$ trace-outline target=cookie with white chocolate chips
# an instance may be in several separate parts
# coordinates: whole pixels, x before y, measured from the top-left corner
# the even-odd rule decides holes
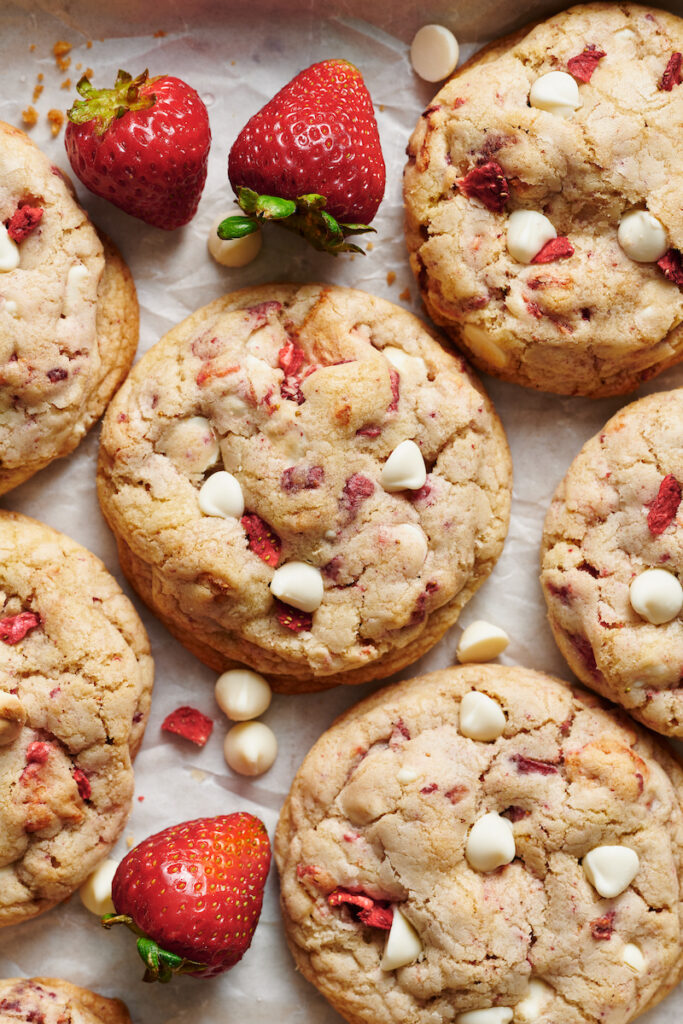
[[[665,735],[683,737],[683,617],[680,613],[683,606],[683,509],[680,502],[683,479],[683,389],[650,395],[621,409],[581,450],[555,493],[545,521],[541,560],[541,581],[556,642],[573,671],[588,686],[621,705],[645,724]]]
[[[528,387],[565,394],[606,395],[625,393],[683,358],[683,210],[679,199],[683,183],[670,128],[683,119],[683,89],[680,84],[683,20],[669,13],[631,3],[582,4],[488,47],[462,67],[426,108],[410,140],[405,178],[406,230],[411,263],[429,314],[481,370]]]
[[[530,670],[488,665],[448,669],[384,689],[349,710],[318,741],[303,762],[282,811],[274,842],[286,935],[298,968],[351,1024],[430,1024],[436,1020],[465,1024],[583,1024],[600,1021],[625,1024],[668,994],[683,974],[683,770],[665,747],[625,716],[608,709],[592,694],[573,691],[562,681]]]
[[[99,236],[76,200],[68,182],[24,133],[0,121],[0,494],[10,490],[55,459],[72,451],[98,417],[130,367],[138,342],[138,305],[132,277],[112,243]]]
[[[130,1016],[124,1003],[117,999],[110,999],[60,979],[46,978],[16,978],[0,980],[0,1024],[15,1024],[19,1022],[46,1024],[130,1024]]]
[[[508,523],[511,468],[504,432],[489,401],[462,361],[444,351],[433,332],[407,311],[360,291],[323,285],[266,285],[231,294],[200,310],[169,333],[140,360],[107,412],[102,435],[98,481],[101,507],[117,538],[122,566],[133,585],[179,640],[210,666],[222,670],[240,662],[268,675],[274,688],[288,693],[384,677],[416,659],[439,639],[492,568],[502,546]]]
[[[141,743],[149,709],[153,670],[146,633],[131,604],[99,560],[72,540],[40,523],[16,514],[0,511],[0,926],[17,923],[45,911],[77,889],[117,840],[130,811],[133,789],[132,759]]]

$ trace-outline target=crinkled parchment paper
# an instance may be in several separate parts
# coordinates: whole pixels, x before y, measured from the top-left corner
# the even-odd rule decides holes
[[[321,280],[357,286],[421,312],[402,236],[401,176],[406,142],[418,115],[437,90],[412,75],[407,48],[415,29],[431,20],[449,25],[463,43],[464,58],[485,41],[558,8],[560,4],[457,0],[418,4],[413,1],[253,0],[242,4],[205,0],[158,0],[154,3],[85,0],[0,0],[0,118],[18,125],[40,72],[44,77],[33,138],[61,168],[68,169],[62,135],[52,140],[44,115],[51,107],[66,109],[74,95],[77,63],[94,69],[96,85],[111,85],[117,69],[177,74],[199,90],[209,109],[213,138],[208,180],[197,216],[187,228],[169,234],[147,227],[78,187],[80,197],[95,222],[117,242],[135,275],[142,311],[141,353],[187,314],[226,291],[271,280]],[[301,68],[332,55],[348,58],[361,68],[376,105],[389,182],[369,256],[335,259],[317,254],[273,228],[257,261],[240,271],[217,267],[205,253],[209,224],[232,201],[226,174],[227,151],[246,119]],[[303,755],[336,715],[380,684],[344,688],[318,695],[276,696],[264,719],[277,734],[280,752],[273,770],[255,781],[233,775],[223,762],[222,743],[227,724],[213,701],[214,674],[186,652],[133,596],[149,632],[156,664],[155,696],[145,741],[137,760],[134,811],[114,856],[123,857],[129,836],[137,841],[169,824],[189,818],[245,809],[263,817],[272,836],[281,804]],[[134,1021],[170,1024],[283,1021],[334,1024],[341,1019],[295,971],[280,928],[275,871],[269,878],[263,913],[251,950],[231,972],[213,981],[177,980],[170,986],[142,984],[142,967],[124,930],[107,934],[76,897],[46,915],[0,932],[0,975],[57,975],[128,1002]],[[505,628],[513,639],[502,660],[571,677],[551,638],[536,573],[543,518],[554,488],[582,444],[624,403],[619,399],[593,401],[536,394],[494,380],[485,382],[506,427],[514,458],[515,484],[510,534],[495,572],[463,612],[462,626],[482,616]],[[97,426],[76,451],[4,498],[2,503],[60,528],[100,556],[129,592],[119,570],[114,542],[101,517],[95,495]],[[159,731],[167,712],[189,702],[216,719],[214,733],[203,751]],[[458,624],[432,652],[401,675],[405,677],[452,664],[460,628]],[[642,1020],[652,1024],[672,1024],[683,1015],[682,990]],[[59,38],[72,43],[70,70],[60,73],[50,51]],[[683,385],[683,367],[660,376],[638,394]],[[71,90],[60,88],[70,76]]]

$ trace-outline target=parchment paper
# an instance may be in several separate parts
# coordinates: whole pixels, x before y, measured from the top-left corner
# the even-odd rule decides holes
[[[45,89],[35,105],[41,118],[30,134],[61,168],[69,170],[62,135],[52,139],[44,116],[49,109],[69,107],[79,73],[76,64],[95,69],[95,85],[111,85],[117,69],[177,74],[198,89],[209,107],[213,137],[208,180],[197,216],[188,227],[170,234],[147,227],[76,186],[93,220],[117,242],[135,275],[142,310],[141,354],[187,314],[226,291],[271,280],[321,280],[357,286],[421,312],[403,243],[401,181],[405,145],[418,115],[437,90],[412,75],[407,49],[415,29],[432,20],[448,25],[462,41],[462,60],[484,41],[560,8],[561,4],[488,0],[433,3],[302,0],[250,0],[248,5],[202,0],[162,0],[142,5],[131,0],[14,2],[0,2],[0,118],[18,125],[40,72]],[[221,746],[228,724],[213,701],[214,674],[184,650],[133,595],[119,571],[114,542],[99,513],[94,482],[99,427],[71,454],[2,499],[3,506],[35,516],[70,535],[100,556],[132,597],[149,631],[156,664],[155,695],[144,744],[136,762],[136,797],[133,814],[113,856],[123,857],[129,837],[137,841],[168,825],[189,818],[247,809],[263,818],[272,836],[280,807],[303,755],[336,715],[381,684],[342,688],[319,695],[275,698],[264,719],[276,732],[280,750],[274,768],[254,781],[233,774],[224,763]],[[375,224],[378,230],[369,256],[337,259],[316,254],[284,232],[269,230],[259,259],[242,270],[221,269],[207,256],[206,241],[210,222],[232,202],[226,174],[227,151],[245,121],[302,67],[330,56],[344,56],[360,66],[376,106],[388,173],[387,194]],[[136,1023],[213,1024],[231,1021],[339,1024],[340,1018],[295,971],[280,926],[276,873],[272,871],[253,947],[233,970],[216,980],[176,979],[171,986],[144,986],[141,966],[126,930],[106,934],[76,896],[47,915],[0,932],[0,976],[31,975],[56,976],[126,1000]],[[628,399],[588,400],[541,395],[489,379],[484,380],[507,430],[514,461],[515,483],[511,525],[504,552],[493,574],[465,610],[460,622],[433,651],[400,675],[405,677],[452,664],[461,627],[482,616],[505,628],[513,640],[501,660],[572,677],[551,638],[537,576],[538,549],[544,516],[554,488],[583,443]],[[187,702],[215,718],[214,734],[203,751],[159,731],[166,713]],[[648,1024],[675,1024],[683,1013],[683,990],[641,1019]],[[683,366],[657,377],[634,396],[683,385]],[[59,38],[72,43],[70,70],[58,72],[51,50]],[[683,14],[683,3],[665,5]],[[70,76],[71,90],[59,88]]]

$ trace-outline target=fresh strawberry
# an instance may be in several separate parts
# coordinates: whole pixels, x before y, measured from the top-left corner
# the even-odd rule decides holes
[[[170,75],[149,78],[146,70],[134,79],[126,72],[119,70],[114,89],[95,89],[85,75],[78,83],[77,89],[83,100],[76,100],[69,111],[65,145],[74,172],[89,189],[134,216],[156,227],[170,230],[186,224],[195,214],[206,178],[211,135],[207,110],[198,93],[183,81]]]
[[[120,923],[127,924],[138,937],[137,949],[147,968],[144,980],[168,982],[175,973],[186,973],[198,977],[210,977],[225,971],[240,960],[250,945],[261,911],[264,887],[271,860],[269,839],[264,824],[250,813],[240,812],[224,816],[197,819],[170,827],[148,838],[128,853],[118,866],[112,883],[112,898],[117,913],[103,917],[105,927]]]
[[[317,249],[334,253],[363,250],[346,240],[348,236],[374,229],[367,227],[377,212],[385,190],[385,168],[372,102],[358,68],[344,60],[328,59],[302,71],[276,94],[243,128],[229,154],[228,175],[246,217],[229,218],[221,223],[217,232],[223,239],[241,236],[257,229],[260,221],[270,220],[302,235]]]

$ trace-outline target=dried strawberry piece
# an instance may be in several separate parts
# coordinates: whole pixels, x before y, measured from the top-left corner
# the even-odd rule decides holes
[[[375,489],[374,482],[362,474],[356,473],[346,480],[339,503],[340,508],[352,518],[354,518],[361,503],[373,494]]]
[[[201,747],[205,745],[213,729],[213,721],[197,709],[190,706],[182,706],[171,712],[164,720],[160,729],[178,735]]]
[[[7,232],[9,236],[16,244],[20,244],[25,238],[29,236],[38,225],[42,219],[44,212],[42,208],[34,207],[27,204],[19,207],[12,216],[6,223]]]
[[[510,190],[501,165],[496,161],[492,160],[482,165],[474,168],[463,178],[458,180],[456,184],[462,193],[469,198],[477,199],[489,210],[499,213],[503,211],[510,196]]]
[[[434,783],[430,783],[420,789],[420,793],[426,795],[430,794],[438,790],[438,784]]]
[[[312,613],[306,612],[295,608],[275,598],[276,618],[280,625],[294,632],[309,631],[312,627]]]
[[[574,247],[566,236],[560,236],[547,242],[531,261],[532,264],[546,264],[561,259],[571,257],[574,253]]]
[[[268,565],[275,567],[279,560],[281,548],[281,540],[261,517],[254,513],[247,513],[241,517],[241,522],[247,535],[249,548]]]
[[[590,922],[591,932],[593,939],[600,941],[609,940],[613,932],[614,928],[615,911],[610,911],[605,915]]]
[[[511,756],[510,760],[515,763],[519,772],[525,774],[537,773],[546,776],[553,774],[557,774],[558,770],[556,764],[519,754],[515,754]]]
[[[666,278],[681,287],[683,287],[683,257],[680,251],[674,248],[670,248],[657,262],[657,265],[661,270]]]
[[[365,427],[361,428],[356,431],[356,436],[363,436],[371,438],[375,438],[381,435],[382,429],[381,427],[374,425],[370,425]]]
[[[297,346],[290,340],[278,351],[278,359],[280,368],[284,371],[287,376],[298,374],[305,361],[305,354],[303,350]]]
[[[44,764],[48,759],[54,747],[51,743],[44,741],[34,741],[27,747],[26,757],[27,763],[31,763]]]
[[[657,496],[649,508],[647,519],[648,528],[653,535],[659,535],[663,533],[675,518],[681,502],[682,493],[680,484],[673,475],[669,474],[662,479]]]
[[[606,56],[606,52],[599,49],[593,44],[589,44],[582,53],[569,59],[567,63],[568,70],[572,76],[580,81],[587,83],[590,82],[592,76],[600,60]]]
[[[400,379],[399,374],[394,368],[390,368],[389,372],[392,395],[392,401],[388,407],[388,412],[395,412],[398,407],[400,392]]]
[[[82,769],[78,768],[73,771],[73,777],[78,789],[79,794],[84,801],[89,800],[92,792],[90,782],[85,772]]]
[[[280,480],[281,489],[288,493],[297,493],[302,490],[310,490],[319,488],[322,484],[324,480],[324,468],[320,465],[309,467],[299,465],[285,469],[282,474]]]
[[[568,638],[581,658],[587,668],[593,675],[600,676],[598,669],[594,651],[590,642],[586,637],[579,634],[568,634]]]
[[[296,401],[299,406],[305,401],[305,397],[301,389],[301,379],[295,376],[285,377],[285,379],[280,386],[280,393],[282,398]]]
[[[672,91],[673,87],[681,83],[681,72],[682,56],[681,52],[673,52],[662,75],[658,87],[660,91]]]
[[[28,632],[36,627],[40,624],[40,617],[31,612],[23,612],[16,615],[7,617],[0,621],[0,639],[6,643],[13,645],[20,641],[26,636]]]
[[[257,327],[263,326],[267,321],[271,314],[276,314],[282,309],[282,303],[276,300],[269,300],[247,308],[246,312],[255,322],[254,326]]]
[[[368,926],[386,930],[392,929],[393,911],[389,901],[377,900],[362,893],[355,893],[342,888],[336,888],[328,897],[328,903],[333,907],[342,904],[346,904],[353,908],[360,921]]]
[[[529,816],[531,812],[517,805],[512,805],[500,814],[512,822],[515,823]]]

